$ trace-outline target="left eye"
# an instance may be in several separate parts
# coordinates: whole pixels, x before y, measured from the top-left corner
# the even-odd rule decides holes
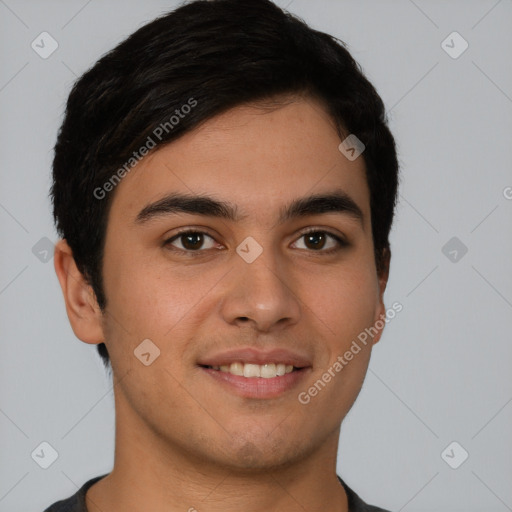
[[[313,231],[302,235],[294,245],[300,249],[323,250],[335,249],[337,247],[343,245],[342,240],[338,237],[332,234],[322,231]],[[299,241],[303,241],[301,247]]]

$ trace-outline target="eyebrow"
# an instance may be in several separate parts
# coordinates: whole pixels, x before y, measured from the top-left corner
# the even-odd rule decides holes
[[[181,213],[213,217],[236,222],[242,220],[246,216],[241,216],[236,205],[207,196],[173,193],[145,206],[138,214],[135,220],[136,224],[144,224],[155,218]],[[326,194],[317,194],[297,199],[281,209],[278,223],[283,223],[288,220],[295,218],[321,214],[338,213],[346,215],[360,222],[364,230],[364,216],[362,211],[355,201],[344,191],[339,190]]]

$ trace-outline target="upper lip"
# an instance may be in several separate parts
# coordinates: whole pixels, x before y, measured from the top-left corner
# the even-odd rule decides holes
[[[269,350],[260,350],[250,347],[233,349],[207,356],[198,361],[198,364],[202,366],[216,366],[229,365],[235,362],[239,362],[260,365],[268,363],[291,365],[297,368],[302,368],[312,366],[309,358],[299,353],[285,349],[280,348],[276,348]]]

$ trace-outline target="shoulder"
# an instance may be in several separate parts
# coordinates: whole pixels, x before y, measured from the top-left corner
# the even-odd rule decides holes
[[[56,502],[44,510],[44,512],[88,512],[85,503],[85,495],[88,489],[95,483],[102,478],[106,476],[106,474],[88,480],[75,494],[65,499]]]
[[[338,478],[343,486],[347,495],[349,510],[349,512],[391,512],[389,511],[366,503],[341,479],[338,475]]]

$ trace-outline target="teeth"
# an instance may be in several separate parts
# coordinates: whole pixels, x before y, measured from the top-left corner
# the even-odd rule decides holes
[[[286,365],[282,364],[277,364],[276,367],[276,374],[279,376],[281,376],[285,374],[286,372]]]
[[[266,364],[261,366],[260,372],[260,376],[264,378],[272,378],[277,376],[276,367],[276,365],[272,363],[268,364]]]
[[[245,364],[244,366],[243,373],[244,377],[260,377],[261,375],[261,368],[259,365],[253,364]]]
[[[278,364],[270,363],[261,365],[249,363],[235,362],[230,365],[212,366],[213,369],[239,376],[243,376],[247,378],[261,377],[262,378],[273,378],[277,376],[282,376],[287,373],[291,373],[293,370],[293,365]]]
[[[221,371],[232,373],[233,375],[242,376],[244,375],[244,365],[241,363],[235,362],[237,363],[232,363],[231,365],[227,365],[222,367]]]

